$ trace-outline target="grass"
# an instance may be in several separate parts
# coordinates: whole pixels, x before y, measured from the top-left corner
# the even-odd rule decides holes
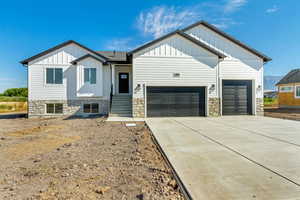
[[[264,105],[267,106],[271,106],[279,104],[278,103],[278,102],[277,98],[264,98]]]
[[[27,98],[25,97],[12,97],[4,96],[0,96],[0,102],[26,102],[27,100]]]

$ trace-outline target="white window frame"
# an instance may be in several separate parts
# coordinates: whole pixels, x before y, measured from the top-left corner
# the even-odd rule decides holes
[[[300,88],[300,85],[295,85],[295,98],[300,99],[300,96],[297,96],[297,88]]]
[[[44,87],[64,87],[65,82],[64,79],[64,67],[60,66],[49,66],[51,65],[44,67]],[[62,69],[62,84],[51,84],[47,83],[47,69],[50,69],[48,68],[61,69]]]
[[[292,86],[280,86],[279,88],[279,92],[282,93],[286,93],[293,92],[294,87]],[[287,90],[283,90],[281,89],[285,87],[289,87],[291,89]]]
[[[98,80],[97,79],[97,71],[98,71],[96,67],[84,67],[83,70],[83,83],[86,84],[92,85],[96,85]],[[95,69],[95,74],[96,72],[95,77],[96,75],[95,79],[96,77],[95,82],[96,83],[91,83],[91,69]],[[89,73],[89,79],[90,81],[89,82],[85,82],[85,69],[88,69]]]

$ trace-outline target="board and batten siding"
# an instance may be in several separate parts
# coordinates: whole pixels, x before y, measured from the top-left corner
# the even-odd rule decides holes
[[[217,84],[217,79],[218,57],[215,55],[189,41],[179,36],[175,35],[136,53],[133,56],[133,89],[139,84],[149,86],[205,86],[209,87],[213,84]],[[136,98],[143,98],[144,90],[137,91],[139,92],[134,92],[133,97]],[[212,98],[218,94],[216,90],[209,94]],[[178,78],[173,76],[177,73],[181,75]]]
[[[80,71],[78,70],[78,66],[73,66],[70,62],[88,53],[92,55],[92,53],[80,47],[75,44],[70,44],[43,56],[32,61],[28,64],[28,78],[29,96],[29,100],[74,100],[79,98],[77,95],[78,90],[77,79],[77,75]],[[101,88],[97,91],[91,86],[89,94],[94,93],[93,95],[97,96],[99,95],[106,99],[109,99],[110,91],[110,66],[104,66],[98,61],[88,61],[89,59],[81,61],[86,65],[90,62],[91,66],[95,66],[95,62],[99,62],[101,66],[97,71],[101,70],[99,73],[97,72],[97,86]],[[46,84],[46,68],[63,68],[63,84],[59,85],[52,84]],[[84,89],[87,91],[88,87]]]
[[[200,25],[186,31],[186,33],[195,38],[215,49],[221,52],[227,56],[224,60],[219,63],[219,75],[220,79],[239,79],[254,80],[255,85],[254,89],[261,85],[261,90],[256,90],[256,98],[263,98],[263,66],[264,64],[263,59],[257,56],[245,49],[213,31],[202,25]]]

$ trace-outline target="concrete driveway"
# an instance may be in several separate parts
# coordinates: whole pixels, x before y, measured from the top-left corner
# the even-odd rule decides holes
[[[242,200],[251,199],[277,200],[292,199],[300,199],[300,122],[265,117],[245,116],[236,116],[232,117],[206,118],[152,118],[145,120],[185,186],[192,197],[196,200],[200,199],[213,200],[238,199]]]

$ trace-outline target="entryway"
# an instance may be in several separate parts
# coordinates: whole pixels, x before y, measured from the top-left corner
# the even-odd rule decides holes
[[[119,83],[118,87],[119,89],[119,94],[125,94],[123,93],[128,94],[129,92],[129,73],[128,73],[123,72],[119,73],[118,77]]]

